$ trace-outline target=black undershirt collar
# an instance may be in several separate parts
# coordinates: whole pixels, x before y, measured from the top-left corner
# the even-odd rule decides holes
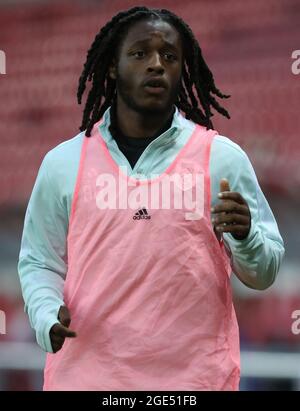
[[[129,162],[132,168],[133,168],[142,153],[149,144],[160,135],[171,127],[175,110],[175,106],[172,113],[172,114],[168,120],[162,128],[153,136],[148,137],[144,138],[138,138],[127,136],[121,132],[118,126],[117,122],[116,109],[116,105],[113,103],[110,109],[110,123],[109,130],[112,136],[115,140],[120,150],[125,156]]]

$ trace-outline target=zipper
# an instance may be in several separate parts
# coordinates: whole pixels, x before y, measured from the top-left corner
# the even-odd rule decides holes
[[[139,166],[142,161],[147,154],[147,150],[148,152],[154,144],[159,144],[161,140],[165,135],[167,133],[169,133],[172,135],[174,134],[174,130],[172,130],[172,133],[170,133],[170,129],[169,129],[162,134],[150,143],[143,152],[142,154],[136,163],[133,169],[132,168],[133,174],[134,174],[136,170]],[[142,173],[145,175],[146,175],[146,173]]]

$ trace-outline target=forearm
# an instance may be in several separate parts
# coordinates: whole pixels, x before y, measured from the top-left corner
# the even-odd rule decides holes
[[[60,275],[41,266],[30,258],[19,258],[18,269],[25,306],[24,310],[28,314],[31,326],[36,331],[36,338],[38,343],[44,351],[52,352],[52,347],[50,341],[49,332],[52,326],[58,322],[58,312],[61,305],[63,305],[63,293],[64,281]]]
[[[231,256],[231,262],[232,270],[241,281],[249,287],[254,289],[263,290],[271,286],[275,280],[282,260],[284,255],[284,248],[283,244],[279,239],[277,240],[271,239],[265,236],[263,232],[252,226],[248,237],[244,240],[236,240],[230,235],[224,235],[224,241]]]
[[[249,208],[251,217],[250,230],[246,238],[242,240],[237,240],[229,233],[223,233],[223,237],[226,248],[231,258],[231,266],[233,271],[240,280],[249,287],[262,290],[267,288],[275,281],[284,253],[284,244],[275,219],[271,209],[259,185],[253,168],[246,154],[237,145],[230,141],[225,137],[220,136],[215,139],[212,149],[210,165],[211,173],[211,195],[213,207],[220,203],[218,196],[220,189],[220,180],[226,177],[230,185],[231,191],[240,193]]]

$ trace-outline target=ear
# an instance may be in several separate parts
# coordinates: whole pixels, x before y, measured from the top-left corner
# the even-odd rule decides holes
[[[117,75],[116,72],[117,74],[116,65],[116,61],[114,57],[108,69],[109,75],[111,79],[116,80]]]

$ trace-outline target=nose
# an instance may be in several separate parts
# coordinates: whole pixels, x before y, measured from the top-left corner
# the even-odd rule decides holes
[[[147,69],[148,72],[152,72],[154,71],[160,74],[163,74],[164,72],[164,68],[161,62],[161,57],[159,53],[153,53],[149,61]]]

